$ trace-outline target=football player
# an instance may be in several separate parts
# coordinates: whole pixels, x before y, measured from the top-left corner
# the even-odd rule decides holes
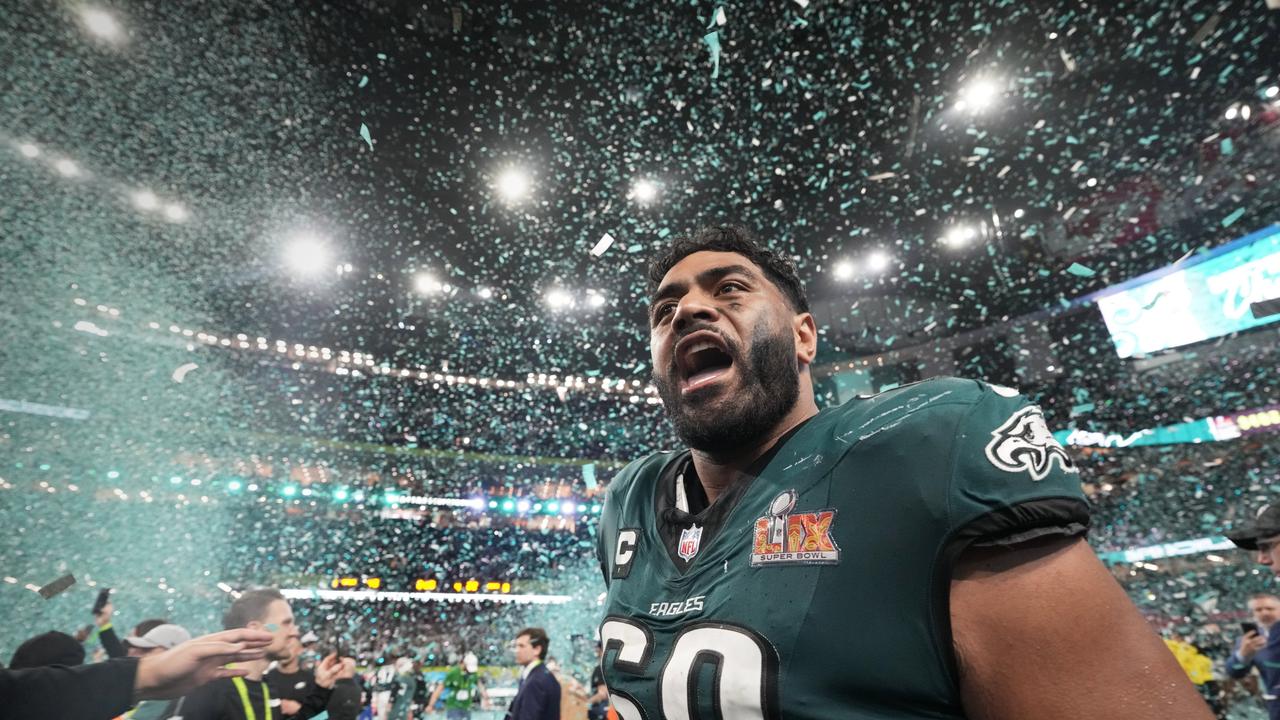
[[[601,662],[612,702],[622,720],[894,718],[1208,720],[1211,714],[1167,649],[1084,541],[1089,516],[1076,468],[1048,430],[1040,411],[1011,389],[951,377],[924,381],[818,411],[810,372],[819,336],[793,265],[734,227],[711,227],[675,243],[651,266],[649,315],[653,378],[676,433],[688,449],[652,454],[627,466],[609,485],[597,552],[608,587]]]

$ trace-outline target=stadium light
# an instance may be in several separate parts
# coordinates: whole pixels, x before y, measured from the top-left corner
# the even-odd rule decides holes
[[[1019,208],[1014,211],[1013,215],[1015,219],[1020,219],[1024,217],[1025,213],[1024,209]]]
[[[642,204],[646,204],[651,202],[656,199],[658,192],[658,185],[649,179],[639,179],[633,185],[631,191],[631,198]]]
[[[961,90],[959,99],[955,105],[955,110],[977,113],[987,110],[995,103],[1000,91],[999,86],[993,81],[989,79],[979,79],[970,83]]]
[[[27,142],[23,142],[18,145],[19,152],[25,157],[29,159],[34,159],[40,155],[40,150],[38,146],[33,143]]]
[[[1238,116],[1240,112],[1240,108],[1236,105],[1233,104],[1226,110],[1224,115],[1225,119],[1230,120],[1234,120]]]
[[[143,189],[134,192],[131,196],[132,203],[137,209],[145,211],[151,211],[156,209],[159,205],[158,199],[154,193],[149,190]]]
[[[329,256],[330,254],[324,239],[310,232],[301,232],[294,235],[288,244],[285,251],[285,260],[292,269],[299,274],[307,276],[313,275],[321,270],[330,266]]]
[[[1241,106],[1240,111],[1240,117],[1245,120],[1249,119],[1251,115],[1251,107],[1247,104]]]
[[[493,290],[487,287],[481,287],[477,289],[476,293],[480,298],[485,299],[491,299],[493,295]]]
[[[836,263],[833,268],[833,275],[838,280],[847,280],[853,277],[857,268],[852,261],[843,260]]]
[[[227,487],[228,491],[233,492],[237,492],[242,488],[242,483],[238,480],[232,480],[227,483]]]
[[[588,305],[592,308],[598,308],[602,306],[606,303],[606,298],[597,291],[592,289],[587,291],[587,299]]]
[[[943,243],[953,248],[963,247],[969,243],[977,236],[977,232],[972,226],[964,225],[958,225],[951,228],[942,238]]]
[[[1280,86],[1269,86],[1264,92],[1264,96],[1269,99],[1273,99],[1280,95]]]
[[[890,255],[883,251],[876,251],[867,257],[867,265],[873,272],[880,272],[888,268],[891,261]]]
[[[189,213],[183,205],[176,203],[168,203],[164,209],[164,217],[171,222],[178,223],[186,221],[189,217]]]
[[[545,299],[548,305],[553,309],[564,309],[573,305],[573,297],[566,291],[558,287],[547,292]]]
[[[500,195],[508,202],[517,202],[523,199],[529,192],[531,183],[527,173],[519,168],[510,168],[502,173],[497,180],[496,188]]]
[[[123,30],[119,23],[111,14],[101,8],[86,6],[81,8],[79,13],[81,21],[88,32],[97,37],[110,42],[116,42],[123,38]]]
[[[420,294],[427,295],[443,292],[446,286],[429,273],[418,273],[414,279],[414,287]]]
[[[69,159],[64,158],[59,160],[55,163],[55,170],[65,177],[75,177],[80,175],[81,171],[79,167],[76,163]]]

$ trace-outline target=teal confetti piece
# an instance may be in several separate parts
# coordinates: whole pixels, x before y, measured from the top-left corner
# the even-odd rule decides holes
[[[708,47],[710,52],[713,69],[711,75],[712,80],[718,78],[719,70],[721,46],[720,47],[719,31],[714,31],[704,35],[703,40]]]
[[[1073,262],[1067,269],[1067,272],[1078,277],[1092,277],[1096,275],[1095,271],[1081,264]]]
[[[1231,138],[1223,138],[1220,143],[1220,147],[1221,151],[1224,156],[1229,156],[1234,154],[1234,146]]]
[[[589,490],[597,488],[596,472],[595,463],[590,463],[583,465],[582,472],[584,483]]]
[[[1221,226],[1225,228],[1233,224],[1243,216],[1245,212],[1245,208],[1238,208],[1221,220]]]
[[[359,130],[360,136],[368,145],[371,150],[373,149],[373,145],[370,132],[367,126],[362,122]]]
[[[368,85],[369,79],[367,75],[361,77],[360,82],[359,80],[358,88],[363,88]]]

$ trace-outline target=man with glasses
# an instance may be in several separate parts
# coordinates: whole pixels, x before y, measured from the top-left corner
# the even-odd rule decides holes
[[[1228,673],[1234,678],[1244,678],[1256,666],[1262,679],[1264,700],[1271,720],[1280,720],[1280,621],[1280,598],[1273,594],[1263,593],[1251,596],[1248,603],[1253,619],[1252,623],[1243,623],[1244,634],[1227,662]],[[1227,536],[1239,548],[1253,551],[1257,562],[1280,574],[1280,505],[1267,505],[1260,509],[1253,523]]]

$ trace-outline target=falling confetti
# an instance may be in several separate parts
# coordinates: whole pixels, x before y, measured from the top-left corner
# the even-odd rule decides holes
[[[365,123],[361,123],[359,131],[360,137],[364,140],[371,150],[373,149],[373,143],[369,129]]]
[[[182,383],[189,372],[198,368],[199,366],[195,363],[185,363],[174,370],[172,374],[173,382]]]

